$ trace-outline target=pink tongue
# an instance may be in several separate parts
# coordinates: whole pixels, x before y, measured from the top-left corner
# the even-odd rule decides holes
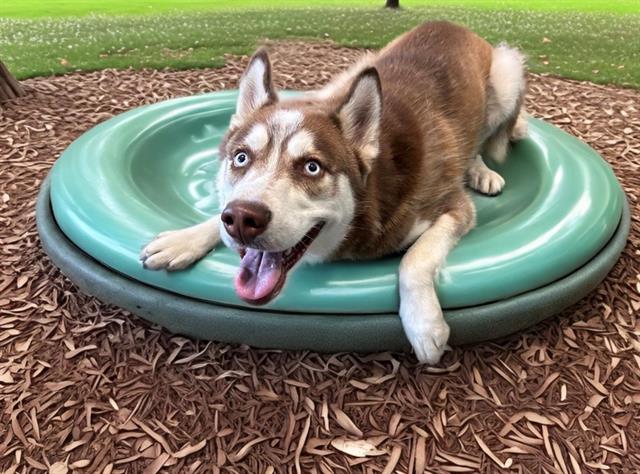
[[[283,272],[283,260],[281,252],[265,252],[253,249],[247,249],[245,254],[241,261],[240,268],[235,279],[235,287],[237,295],[241,298],[248,301],[256,301],[267,298],[267,301],[273,297]]]

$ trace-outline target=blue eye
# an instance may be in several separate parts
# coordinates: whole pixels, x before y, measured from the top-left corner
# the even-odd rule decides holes
[[[304,169],[306,174],[310,176],[317,176],[321,173],[322,169],[318,161],[314,160],[310,160],[305,163]]]
[[[250,160],[248,154],[245,152],[237,152],[233,159],[233,165],[236,167],[242,167],[246,166],[249,162]]]

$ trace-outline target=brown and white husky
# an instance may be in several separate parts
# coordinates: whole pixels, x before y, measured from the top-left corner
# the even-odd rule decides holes
[[[142,250],[141,258],[146,268],[176,270],[187,267],[210,252],[221,240],[240,254],[241,260],[235,283],[237,295],[251,304],[264,304],[279,295],[288,274],[299,262],[318,262],[336,259],[368,259],[406,250],[399,267],[400,317],[406,334],[420,362],[438,363],[450,334],[435,292],[435,279],[450,250],[475,224],[475,209],[465,185],[484,194],[498,194],[505,184],[503,178],[485,165],[482,158],[505,159],[510,141],[526,136],[526,119],[522,104],[525,91],[524,62],[521,53],[504,45],[494,47],[468,29],[445,22],[426,23],[403,35],[376,54],[370,54],[320,90],[282,101],[273,87],[271,65],[265,50],[260,50],[252,57],[240,83],[236,113],[220,146],[221,164],[217,183],[222,213],[193,227],[162,233]]]

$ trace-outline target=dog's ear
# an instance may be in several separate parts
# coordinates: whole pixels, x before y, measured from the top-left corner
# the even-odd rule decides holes
[[[271,65],[267,52],[265,48],[260,48],[252,57],[240,81],[239,88],[239,95],[237,104],[236,113],[232,119],[232,125],[240,123],[259,108],[277,101],[277,95],[272,80]]]
[[[365,177],[371,169],[373,161],[379,154],[380,140],[380,131],[382,116],[382,90],[379,76],[376,68],[367,68],[356,77],[346,98],[337,111],[337,117],[344,137],[355,149],[363,163]]]

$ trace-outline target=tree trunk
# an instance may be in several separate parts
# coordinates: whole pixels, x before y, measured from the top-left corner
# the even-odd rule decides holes
[[[385,7],[387,8],[398,9],[400,5],[399,4],[399,0],[386,0]]]
[[[18,81],[12,76],[4,64],[0,60],[0,102],[13,99],[20,96],[24,95],[24,91],[22,87]]]

